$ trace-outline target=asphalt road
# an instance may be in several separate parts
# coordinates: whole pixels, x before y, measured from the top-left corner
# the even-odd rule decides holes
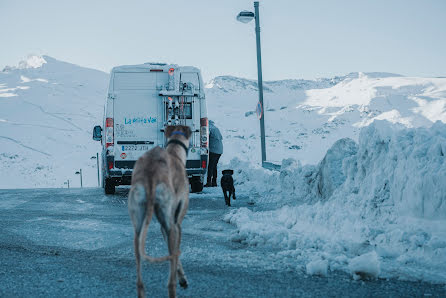
[[[129,297],[136,296],[136,273],[132,242],[133,232],[127,210],[127,189],[118,189],[116,196],[104,196],[101,189],[52,189],[0,190],[0,297]],[[291,262],[280,258],[278,252],[271,248],[249,247],[230,240],[233,227],[222,220],[227,208],[218,189],[205,189],[204,193],[191,195],[189,211],[183,224],[182,254],[181,258],[190,285],[185,291],[178,286],[178,297],[423,297],[446,297],[445,285],[434,285],[429,283],[388,280],[354,281],[348,274],[332,272],[326,277],[308,276]],[[151,265],[145,262],[143,274],[147,297],[167,297],[168,263]],[[165,255],[167,251],[160,232],[158,223],[154,222],[150,225],[147,246],[150,255],[157,256]],[[248,198],[240,195],[234,206],[247,206]]]

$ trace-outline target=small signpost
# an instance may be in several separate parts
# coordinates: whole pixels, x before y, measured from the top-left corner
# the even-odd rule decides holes
[[[261,101],[259,101],[256,106],[256,110],[257,116],[259,120],[262,118],[263,114],[263,108],[261,103],[259,102]]]

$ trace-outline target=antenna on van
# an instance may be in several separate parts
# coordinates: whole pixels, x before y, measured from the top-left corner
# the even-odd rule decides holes
[[[168,72],[169,76],[168,86],[168,90],[174,90],[175,88],[175,84],[174,73],[175,69],[174,68],[170,68]]]

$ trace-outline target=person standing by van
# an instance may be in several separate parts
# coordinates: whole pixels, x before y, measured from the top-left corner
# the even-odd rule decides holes
[[[217,165],[220,158],[223,152],[222,136],[219,129],[215,125],[214,121],[209,120],[209,162],[207,176],[207,182],[205,187],[213,187],[217,186]]]

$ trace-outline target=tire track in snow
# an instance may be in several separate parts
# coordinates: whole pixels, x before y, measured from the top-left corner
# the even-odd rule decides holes
[[[70,121],[62,117],[56,115],[52,113],[46,111],[39,105],[29,102],[25,100],[22,101],[24,102],[31,105],[36,107],[40,109],[43,113],[58,119],[63,121],[67,123],[81,131],[85,131],[83,129]]]
[[[17,144],[22,146],[23,147],[39,153],[40,153],[49,157],[53,156],[52,155],[47,153],[31,147],[25,145],[21,143],[21,142],[11,138],[10,137],[0,136],[0,138],[2,138],[13,142]]]
[[[51,126],[35,124],[22,123],[10,121],[0,121],[1,122],[3,122],[7,124],[18,126],[26,126],[39,127],[52,129],[61,131],[65,131],[72,132],[76,130],[71,129],[65,129]]]

